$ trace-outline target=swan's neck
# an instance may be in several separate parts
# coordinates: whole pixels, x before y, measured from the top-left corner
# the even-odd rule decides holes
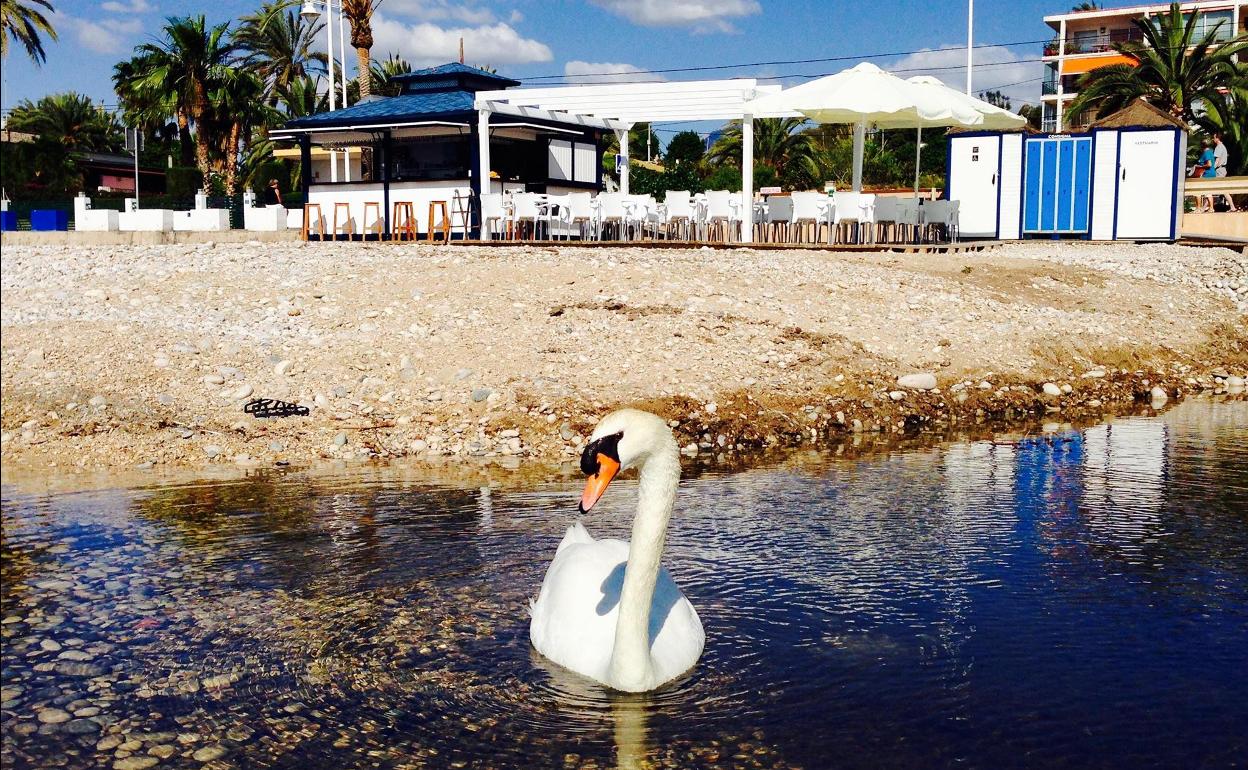
[[[664,446],[650,455],[640,469],[638,509],[633,525],[629,555],[622,588],[615,639],[610,667],[611,684],[619,689],[633,691],[649,689],[652,672],[649,629],[651,608],[668,526],[680,473],[679,455],[674,440],[669,440],[670,446]]]

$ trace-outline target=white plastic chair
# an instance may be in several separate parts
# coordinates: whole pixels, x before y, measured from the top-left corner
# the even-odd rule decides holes
[[[625,206],[627,214],[627,221],[630,227],[636,226],[640,234],[640,238],[644,240],[647,226],[651,228],[656,237],[659,223],[658,205],[652,195],[630,194],[625,197]]]
[[[513,237],[522,239],[522,231],[524,223],[531,223],[533,228],[532,238],[536,239],[538,235],[539,224],[545,217],[542,204],[543,196],[533,193],[516,193],[511,196],[512,211],[510,216],[513,223]]]
[[[899,203],[900,199],[889,196],[879,196],[876,201],[875,216],[876,225],[879,231],[879,239],[891,242],[893,234],[889,232],[890,228],[895,228],[901,215]]]
[[[925,203],[922,208],[924,236],[926,240],[932,240],[941,235],[950,242],[955,242],[958,238],[958,201],[942,200],[936,200]]]
[[[572,193],[564,196],[564,203],[560,209],[560,218],[565,227],[577,229],[582,240],[586,239],[587,233],[593,231],[596,239],[600,233],[597,223],[597,210],[594,205],[593,196],[589,193]]]
[[[487,193],[480,196],[481,234],[482,240],[493,240],[497,230],[505,230],[505,223],[509,220],[501,193]]]
[[[685,240],[690,240],[695,217],[694,208],[691,193],[687,191],[666,191],[664,203],[658,208],[659,222],[663,227],[665,236],[670,239],[674,230]]]
[[[596,224],[596,238],[601,241],[603,228],[608,225],[616,225],[619,234],[618,240],[629,240],[629,215],[626,204],[626,196],[621,193],[603,193],[596,196],[595,201],[597,211]]]
[[[558,234],[555,229],[556,222],[562,225],[563,213],[567,206],[567,195],[557,195],[547,194],[544,198],[541,208],[547,231],[547,240],[558,240]],[[565,232],[565,237],[570,238],[569,234]]]
[[[870,194],[837,191],[834,195],[833,225],[839,229],[840,225],[847,222],[855,225],[856,233],[856,242],[862,242],[862,236],[864,232],[870,233],[874,226],[875,219],[874,212],[876,195]]]
[[[920,199],[913,197],[898,199],[896,223],[903,229],[905,240],[910,243],[918,239],[918,231],[922,222]],[[877,221],[879,216],[879,204],[882,199],[877,198],[877,207],[876,211]]]
[[[794,222],[794,200],[788,196],[772,196],[767,199],[763,239],[764,241],[777,243],[788,242],[791,227]]]
[[[792,223],[796,225],[795,232],[797,242],[806,242],[805,235],[808,224],[814,227],[813,242],[820,242],[820,228],[825,225],[831,230],[831,202],[827,195],[817,192],[793,192],[791,196],[792,206]]]
[[[707,191],[706,196],[706,203],[701,218],[706,238],[710,238],[710,231],[722,228],[723,236],[722,240],[731,241],[737,238],[742,223],[741,202],[741,194],[724,191]]]

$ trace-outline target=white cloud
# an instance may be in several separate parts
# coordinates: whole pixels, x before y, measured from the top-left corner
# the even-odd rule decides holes
[[[106,54],[119,54],[129,50],[132,46],[134,39],[142,30],[142,22],[136,19],[124,20],[113,19],[89,20],[77,17],[61,12],[55,12],[50,20],[55,28],[61,32],[63,37],[67,31],[77,44],[91,51]]]
[[[974,50],[973,88],[977,94],[983,91],[998,90],[1010,98],[1016,110],[1024,102],[1037,103],[1040,96],[1040,80],[1043,76],[1043,62],[1023,61],[1006,47],[987,47]],[[941,48],[921,51],[907,56],[883,67],[903,77],[925,74],[936,77],[952,88],[964,91],[966,79],[966,47],[945,46]]]
[[[578,60],[572,60],[565,64],[564,70],[566,78],[588,83],[637,82],[661,80],[666,80],[661,76],[645,72],[632,64],[624,63],[600,62],[589,62]]]
[[[639,25],[656,27],[671,26],[689,26],[700,32],[736,32],[732,19],[761,13],[762,8],[757,0],[591,0],[592,3]]]
[[[391,53],[397,53],[416,66],[434,65],[458,60],[460,37],[464,39],[466,61],[476,65],[501,65],[551,61],[553,56],[549,47],[539,41],[523,37],[510,25],[500,22],[475,26],[445,28],[429,23],[407,24],[378,13],[373,18],[374,45],[373,50],[374,56],[383,58]]]
[[[145,0],[128,0],[124,2],[119,2],[116,0],[109,0],[102,3],[100,7],[104,11],[113,13],[134,14],[147,12],[153,10],[152,6]]]

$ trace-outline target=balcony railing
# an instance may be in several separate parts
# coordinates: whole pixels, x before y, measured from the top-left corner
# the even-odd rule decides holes
[[[1053,95],[1057,93],[1057,83],[1055,82],[1046,81],[1042,83],[1042,95]]]
[[[1143,33],[1138,29],[1133,27],[1128,29],[1113,30],[1103,35],[1071,37],[1066,40],[1065,49],[1065,55],[1071,55],[1111,52],[1116,44],[1143,40]],[[1060,53],[1060,40],[1051,40],[1045,44],[1043,52],[1045,56],[1055,56]]]

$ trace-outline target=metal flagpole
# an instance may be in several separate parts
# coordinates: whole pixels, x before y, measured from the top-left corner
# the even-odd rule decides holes
[[[967,48],[967,58],[966,91],[967,95],[972,95],[972,86],[973,24],[974,0],[968,0]]]

